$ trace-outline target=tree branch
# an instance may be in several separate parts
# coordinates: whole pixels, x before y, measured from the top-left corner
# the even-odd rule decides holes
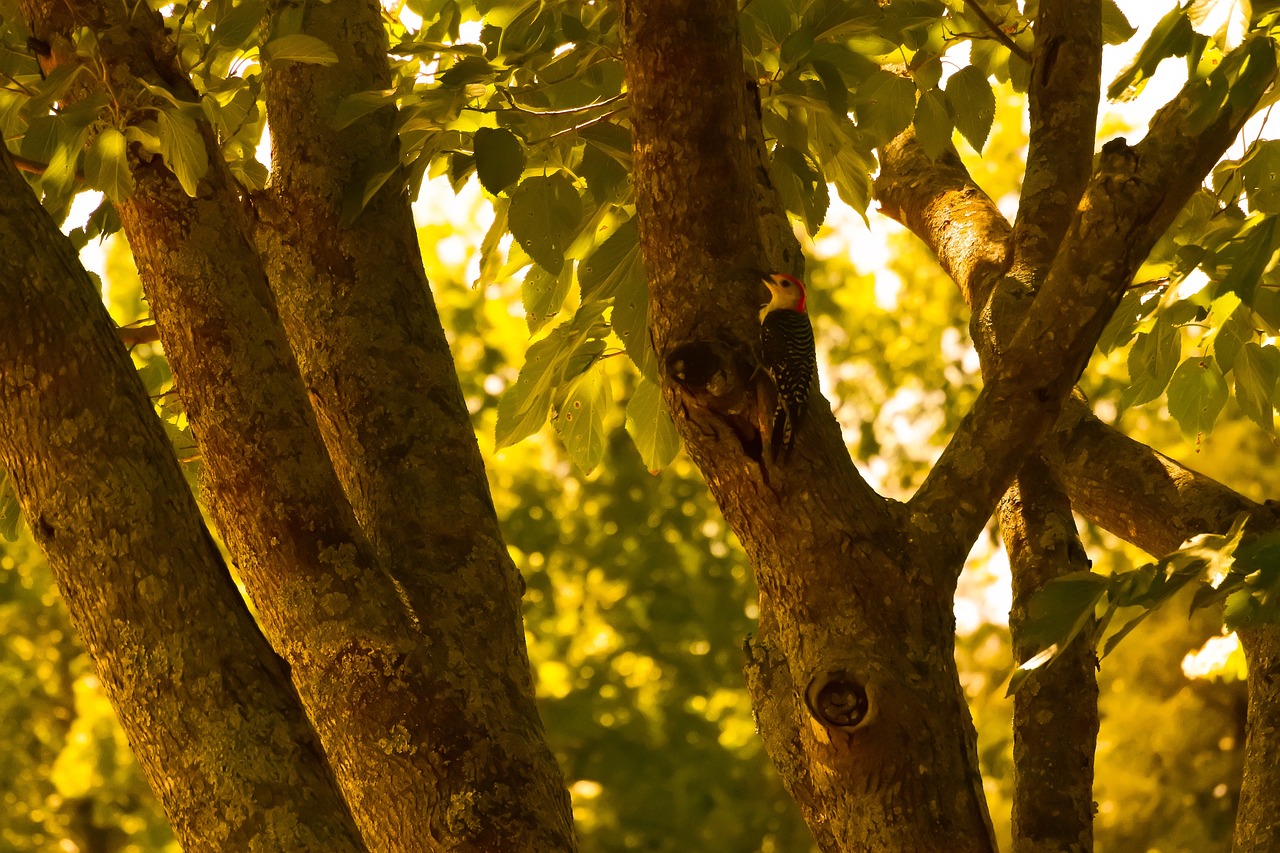
[[[1133,149],[1117,139],[1105,146],[1097,169],[1034,304],[1001,358],[999,366],[911,503],[912,511],[946,521],[955,551],[963,554],[977,536],[1014,472],[1055,419],[1133,273],[1192,192],[1235,137],[1255,104],[1226,105],[1211,122],[1192,122],[1192,115],[1202,105],[1194,82],[1153,118],[1148,136]]]

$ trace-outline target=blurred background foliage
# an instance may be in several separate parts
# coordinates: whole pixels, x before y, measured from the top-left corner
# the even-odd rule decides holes
[[[603,459],[584,475],[550,425],[511,447],[494,448],[499,399],[518,377],[529,342],[528,298],[517,275],[499,276],[501,257],[482,260],[481,245],[494,220],[493,202],[462,161],[446,175],[424,181],[415,208],[427,270],[451,342],[509,545],[528,583],[525,624],[544,718],[571,790],[584,851],[810,851],[813,842],[760,747],[741,675],[742,641],[753,629],[756,592],[747,562],[696,471],[683,455],[654,475],[624,430],[625,406],[605,408]],[[916,239],[872,212],[871,229],[832,194],[821,231],[804,239],[823,384],[863,473],[881,492],[901,499],[916,487],[976,394],[978,364],[967,334],[968,312],[956,291]],[[19,524],[14,541],[0,542],[0,712],[7,749],[0,750],[0,851],[165,851],[178,849],[127,748],[36,548]],[[1239,784],[1245,701],[1239,652],[1211,614],[1161,609],[1105,662],[1096,788],[1098,851],[1210,851],[1228,849]],[[993,533],[976,545],[957,600],[957,657],[975,720],[992,817],[1007,847],[1011,783],[1007,562]],[[1160,401],[1127,408],[1127,347],[1096,358],[1082,382],[1101,414],[1133,435],[1258,499],[1278,491],[1275,442],[1231,402],[1213,432],[1188,443]],[[1025,149],[1024,100],[998,86],[994,124],[982,156],[961,150],[973,174],[1003,208],[1015,197]],[[84,250],[117,322],[127,324],[148,313],[125,244],[115,235]],[[159,347],[142,344],[133,356],[192,475],[198,467]],[[612,337],[598,368],[607,396],[623,404],[641,387],[637,373]],[[1086,528],[1086,542],[1099,572],[1131,568],[1147,558],[1105,533]],[[567,316],[577,296],[565,291]],[[496,254],[512,254],[508,236]]]

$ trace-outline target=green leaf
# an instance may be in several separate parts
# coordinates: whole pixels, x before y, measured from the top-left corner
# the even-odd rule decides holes
[[[17,541],[21,514],[21,508],[12,482],[7,473],[0,470],[0,537],[7,541],[12,542]]]
[[[1139,334],[1128,355],[1129,385],[1122,394],[1119,405],[1122,410],[1154,400],[1161,395],[1167,386],[1179,362],[1181,350],[1179,330],[1161,316],[1150,333]]]
[[[322,40],[313,36],[298,33],[270,39],[262,48],[263,57],[268,63],[286,61],[327,66],[338,63],[337,54],[331,46]]]
[[[127,157],[127,141],[122,133],[115,127],[107,127],[100,133],[87,153],[84,161],[85,177],[89,185],[101,191],[114,202],[121,202],[133,192],[134,183]]]
[[[1245,304],[1251,305],[1260,280],[1275,255],[1278,235],[1277,220],[1273,217],[1266,217],[1246,232],[1243,238],[1218,254],[1219,262],[1226,262],[1230,268],[1227,274],[1221,279],[1217,292],[1235,292]]]
[[[372,199],[401,167],[399,153],[393,148],[380,148],[373,151],[358,169],[357,173],[351,177],[344,191],[343,208],[339,224],[346,226],[354,222]]]
[[[809,131],[812,142],[811,151],[816,154],[826,178],[835,184],[840,198],[864,217],[871,195],[870,173],[875,167],[870,137],[860,133],[846,116],[836,116],[824,109],[810,110]]]
[[[601,361],[596,361],[590,368],[571,382],[566,395],[552,422],[575,465],[586,474],[591,471],[602,461],[605,445],[604,415],[611,407],[613,402],[610,384]]]
[[[1112,100],[1129,100],[1138,95],[1164,59],[1174,56],[1185,56],[1190,49],[1194,33],[1184,10],[1176,6],[1153,27],[1152,33],[1130,65],[1120,73],[1107,89],[1107,97]]]
[[[386,90],[368,91],[355,93],[345,98],[336,108],[332,124],[333,129],[341,129],[346,127],[366,115],[388,105],[395,104],[398,98],[398,93],[393,89]]]
[[[527,158],[519,140],[510,130],[483,127],[476,130],[473,136],[474,153],[477,173],[482,186],[493,195],[497,195],[518,181],[525,168]]]
[[[626,429],[631,436],[645,465],[652,473],[656,473],[671,463],[680,447],[680,439],[664,403],[658,386],[643,377],[638,383],[626,410]]]
[[[1193,0],[1186,12],[1195,31],[1204,35],[1212,36],[1224,52],[1233,49],[1241,43],[1250,24],[1251,10],[1250,0]]]
[[[1246,191],[1250,209],[1268,214],[1280,214],[1280,140],[1265,140],[1256,144],[1250,152],[1246,161],[1238,171]]]
[[[869,133],[881,144],[889,142],[911,124],[915,112],[916,86],[911,80],[881,69],[868,76],[858,87],[854,102],[858,128]]]
[[[594,302],[581,307],[572,319],[558,326],[545,338],[530,345],[518,378],[499,400],[495,433],[496,446],[500,448],[512,445],[540,429],[545,423],[555,389],[584,371],[604,350],[608,328],[602,318],[606,303]]]
[[[849,92],[845,79],[839,70],[832,62],[824,60],[811,60],[812,67],[822,84],[826,100],[833,114],[838,116],[847,115],[849,108]]]
[[[583,139],[591,146],[615,160],[629,172],[632,164],[632,147],[630,130],[612,122],[603,122],[578,131],[576,135]]]
[[[982,152],[992,127],[995,113],[995,96],[985,73],[975,65],[970,65],[954,74],[948,80],[945,92],[956,127],[976,152]]]
[[[802,216],[809,234],[816,234],[825,218],[829,203],[829,197],[825,181],[809,162],[803,153],[786,145],[780,144],[775,146],[769,165],[769,175],[787,210]]]
[[[526,178],[510,194],[509,224],[512,234],[529,256],[550,272],[558,274],[564,265],[564,253],[578,233],[583,214],[582,202],[571,180],[561,171],[545,177],[539,176]]]
[[[1070,643],[1093,619],[1096,607],[1108,589],[1109,578],[1098,574],[1086,571],[1070,573],[1051,580],[1031,597],[1028,607],[1028,617],[1022,639],[1041,651],[1022,664],[1011,679],[1007,696],[1016,691],[1032,671],[1047,664],[1067,648]]]
[[[1136,34],[1136,29],[1129,22],[1114,0],[1102,0],[1102,32],[1104,44],[1117,45],[1126,41]]]
[[[549,273],[539,265],[532,265],[522,283],[521,294],[528,327],[531,334],[538,332],[558,314],[569,291],[572,281],[572,267],[566,264],[559,274]]]
[[[1273,397],[1280,374],[1280,351],[1273,345],[1262,346],[1252,341],[1245,343],[1234,364],[1234,370],[1236,398],[1243,412],[1251,419],[1270,432],[1274,432],[1274,420]]]
[[[622,340],[627,353],[644,378],[656,382],[658,378],[656,356],[651,345],[648,330],[648,290],[642,261],[637,254],[634,274],[623,279],[614,300],[611,322],[614,333]]]
[[[185,192],[195,198],[198,183],[208,170],[209,162],[203,138],[194,120],[178,109],[165,109],[158,112],[157,117],[161,153],[168,168],[174,173]]]
[[[945,96],[941,90],[935,88],[920,94],[913,121],[917,139],[928,156],[935,160],[950,144],[953,127],[953,123]]]
[[[244,45],[262,20],[265,13],[265,4],[259,0],[245,0],[236,5],[224,4],[220,7],[226,13],[212,22],[214,34],[209,44],[210,50],[239,48]]]
[[[1168,386],[1168,406],[1170,413],[1177,421],[1185,436],[1192,440],[1211,429],[1228,396],[1227,385],[1214,359],[1210,357],[1190,357],[1182,362],[1175,371]]]
[[[1219,328],[1215,334],[1213,344],[1213,354],[1222,371],[1231,371],[1239,352],[1245,343],[1252,340],[1256,333],[1252,321],[1253,311],[1246,306],[1240,304]]]
[[[578,276],[583,302],[613,297],[628,279],[640,274],[638,232],[636,220],[632,218],[623,223],[578,264]]]

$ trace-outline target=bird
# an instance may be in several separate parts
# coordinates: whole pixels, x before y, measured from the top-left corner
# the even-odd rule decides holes
[[[762,365],[771,378],[777,391],[777,401],[771,433],[770,447],[775,459],[785,459],[790,453],[796,433],[805,414],[812,383],[816,373],[816,354],[812,326],[806,311],[806,292],[802,281],[791,275],[777,273],[766,275],[761,279],[771,294],[770,301],[762,306],[760,312],[760,348]]]

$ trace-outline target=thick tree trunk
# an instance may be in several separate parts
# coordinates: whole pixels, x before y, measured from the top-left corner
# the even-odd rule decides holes
[[[246,213],[207,126],[201,126],[210,166],[193,200],[159,157],[133,166],[137,189],[118,209],[202,454],[205,496],[269,637],[285,659],[359,827],[370,846],[380,851],[443,849],[490,851],[569,847],[566,795],[547,786],[554,769],[548,757],[538,774],[507,767],[503,749],[538,750],[515,735],[492,741],[464,715],[468,687],[452,674],[457,658],[433,645],[436,626],[410,612],[359,526],[331,464],[248,229]],[[171,59],[172,49],[159,17],[141,6],[124,22],[125,6],[32,2],[33,30],[51,46],[53,62],[77,61],[67,35],[86,21],[100,32],[115,28],[128,38],[100,39],[101,59],[111,72],[114,97],[141,97],[139,79],[162,82],[181,98],[195,100],[194,92]],[[452,612],[459,629],[484,634],[484,613]],[[544,835],[541,820],[525,811],[525,792],[533,803],[556,801]],[[542,732],[527,726],[518,732],[538,745]],[[519,696],[530,693],[526,668],[521,673]],[[508,710],[492,701],[485,710],[499,716]],[[504,685],[514,663],[496,677]]]
[[[569,850],[575,847],[569,798],[538,717],[520,610],[523,584],[502,538],[469,414],[424,272],[402,172],[395,174],[351,223],[343,224],[344,200],[361,189],[363,180],[399,156],[394,109],[386,108],[342,131],[334,130],[337,107],[352,93],[391,87],[380,5],[364,0],[336,0],[308,8],[305,31],[335,47],[339,61],[331,67],[286,63],[267,69],[266,95],[273,137],[273,182],[262,202],[257,236],[281,312],[330,452],[357,517],[417,616],[437,678],[433,694],[447,724],[434,738],[466,745],[464,761],[442,763],[436,770],[441,796],[482,803],[488,850]],[[446,844],[466,843],[470,829],[435,829]]]
[[[766,746],[824,850],[991,850],[992,841],[974,753],[973,731],[955,673],[950,596],[956,567],[922,540],[918,546],[905,544],[906,515],[866,487],[853,467],[822,398],[813,399],[788,465],[774,466],[762,461],[751,351],[757,331],[758,283],[751,270],[762,267],[751,153],[743,138],[748,112],[733,2],[664,2],[624,2],[621,23],[634,130],[635,181],[644,258],[651,280],[651,336],[663,371],[665,397],[695,461],[753,562],[761,590],[759,636],[749,643],[748,679]]]
[[[15,479],[24,511],[58,581],[73,620],[144,771],[186,850],[364,850],[362,843],[288,679],[288,671],[258,631],[205,528],[164,433],[96,291],[68,242],[40,207],[5,152],[0,149],[0,245],[26,249],[0,253],[0,291],[7,309],[0,313],[0,461]]]

